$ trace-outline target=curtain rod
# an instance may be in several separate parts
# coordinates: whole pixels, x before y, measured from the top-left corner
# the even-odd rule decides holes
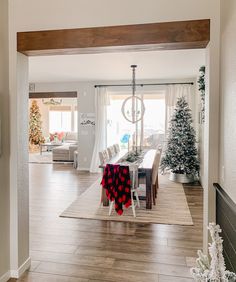
[[[136,86],[141,86],[139,87],[148,86],[165,85],[194,85],[194,82],[179,82],[174,83],[150,83],[136,84]],[[94,85],[95,88],[100,87],[111,87],[122,86],[120,87],[128,86],[132,86],[132,84],[113,84],[109,85]]]

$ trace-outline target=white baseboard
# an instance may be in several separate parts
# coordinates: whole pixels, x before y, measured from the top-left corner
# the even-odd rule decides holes
[[[17,269],[19,270],[11,270],[10,274],[11,276],[11,278],[20,278],[23,273],[30,268],[31,263],[31,259],[30,257]]]
[[[10,275],[10,271],[7,272],[3,275],[0,277],[0,282],[6,282],[11,278]]]
[[[79,171],[89,171],[90,169],[91,168],[79,167],[76,169]]]

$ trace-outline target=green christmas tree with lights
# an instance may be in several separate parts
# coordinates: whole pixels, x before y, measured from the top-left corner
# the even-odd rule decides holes
[[[45,142],[45,140],[42,133],[42,124],[40,110],[36,100],[33,100],[30,108],[29,123],[29,143],[32,145],[40,145],[40,144]]]
[[[192,118],[191,111],[184,97],[180,97],[177,101],[176,107],[173,115],[170,121],[170,125],[168,135],[167,146],[160,164],[160,166],[163,172],[166,168],[169,169],[174,173],[183,174],[189,174],[196,175],[199,171],[199,163],[197,155],[196,140],[195,132],[192,123]]]

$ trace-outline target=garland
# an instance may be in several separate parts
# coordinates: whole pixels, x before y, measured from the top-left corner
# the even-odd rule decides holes
[[[201,66],[199,70],[200,74],[198,81],[197,81],[199,86],[198,90],[200,91],[201,101],[201,121],[204,122],[205,120],[205,66]]]
[[[223,255],[223,244],[222,246],[223,241],[219,234],[221,231],[220,226],[214,223],[210,223],[208,228],[213,242],[209,246],[209,253],[212,260],[209,260],[208,256],[203,254],[199,249],[198,253],[198,257],[196,261],[196,267],[192,268],[190,272],[195,281],[200,282],[236,282],[236,274],[232,272],[226,270],[225,263]]]

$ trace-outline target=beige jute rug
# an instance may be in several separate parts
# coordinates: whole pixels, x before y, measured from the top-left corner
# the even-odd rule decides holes
[[[100,183],[101,179],[98,180],[93,184],[61,214],[61,217],[77,218],[84,219],[89,219],[111,221],[131,222],[142,223],[168,224],[179,225],[193,225],[192,219],[182,184],[170,182],[168,178],[168,174],[159,176],[159,188],[155,207],[154,204],[152,210],[146,210],[145,206],[146,202],[141,200],[141,208],[136,207],[136,218],[133,217],[132,208],[124,209],[124,212],[122,216],[116,214],[114,209],[111,216],[108,215],[109,207],[103,207],[100,202],[101,196],[101,189]]]

